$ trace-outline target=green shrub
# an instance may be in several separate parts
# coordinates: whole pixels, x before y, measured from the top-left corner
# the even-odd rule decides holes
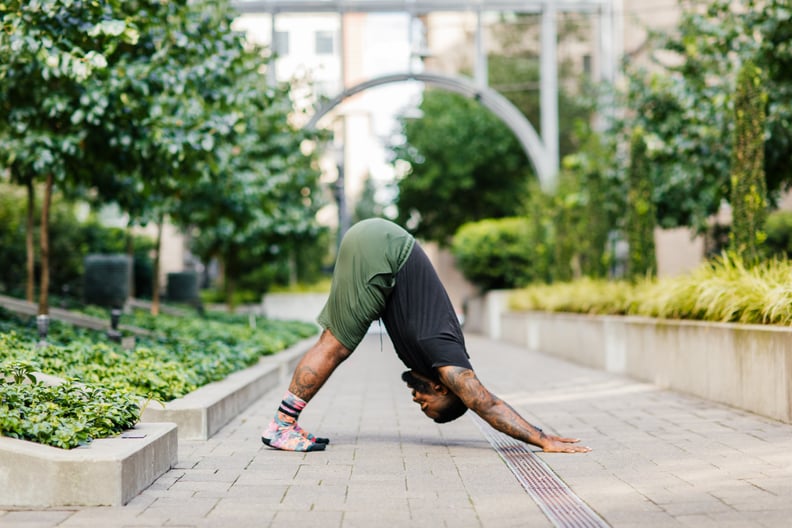
[[[82,385],[70,382],[55,386],[45,386],[35,381],[32,364],[15,361],[0,362],[0,435],[27,440],[47,445],[68,449],[87,443],[94,439],[110,437],[134,426],[139,418],[140,411],[136,397],[126,392],[100,387]]]
[[[14,187],[0,184],[0,267],[3,271],[0,275],[0,291],[11,292],[15,290],[23,293],[26,279],[25,242],[24,190],[20,187]]]
[[[191,303],[199,300],[198,283],[198,276],[196,272],[192,271],[187,271],[183,272],[172,272],[167,274],[166,297],[170,302],[185,303]]]
[[[309,283],[300,282],[295,284],[281,286],[277,285],[273,286],[269,291],[272,293],[328,293],[331,287],[332,279],[331,277],[324,277],[326,278]]]
[[[110,255],[88,255],[85,259],[84,292],[84,299],[86,303],[107,307],[122,307],[129,296],[132,269],[131,260],[127,254],[112,254]]]
[[[542,282],[548,280],[550,251],[545,236],[540,232],[540,227],[524,218],[503,218],[486,220],[465,224],[457,231],[452,244],[452,252],[456,258],[458,267],[466,278],[484,290],[518,287],[533,282]]]
[[[776,211],[768,215],[765,224],[765,230],[767,237],[764,243],[764,249],[766,254],[779,257],[792,258],[792,211]]]
[[[255,304],[261,301],[262,294],[252,290],[246,289],[235,289],[232,295],[232,302],[234,306],[246,304]],[[228,300],[226,291],[222,289],[212,288],[199,290],[199,296],[203,304],[226,304]]]

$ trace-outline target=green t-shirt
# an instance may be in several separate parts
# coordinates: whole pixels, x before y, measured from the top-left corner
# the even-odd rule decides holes
[[[404,264],[416,241],[408,232],[392,222],[378,218],[359,221],[347,231],[342,241],[336,262],[329,298],[318,318],[319,325],[330,331],[350,352],[356,348],[365,335],[372,322],[381,316],[388,296],[395,284],[395,276]]]

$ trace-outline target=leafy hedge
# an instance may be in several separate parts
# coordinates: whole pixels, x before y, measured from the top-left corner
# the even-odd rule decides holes
[[[545,233],[525,218],[510,217],[501,219],[494,219],[465,224],[455,234],[452,245],[452,250],[460,270],[466,278],[484,290],[520,287],[533,282],[543,282],[549,279],[549,265],[552,249]]]
[[[686,275],[655,280],[645,280],[634,283],[585,279],[567,283],[529,286],[514,293],[510,300],[510,308],[516,310],[533,310],[595,314],[636,315],[663,318],[701,320],[705,321],[787,325],[792,324],[792,263],[786,260],[777,259],[763,262],[750,268],[737,258],[724,255]]]
[[[792,258],[792,211],[787,211],[776,211],[769,214],[764,227],[767,234],[767,238],[763,245],[766,253],[772,256],[776,256],[788,258]]]

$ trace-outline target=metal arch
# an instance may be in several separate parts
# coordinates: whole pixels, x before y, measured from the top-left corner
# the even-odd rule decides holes
[[[519,110],[507,99],[491,88],[476,85],[466,78],[428,73],[402,73],[382,76],[362,82],[345,90],[335,97],[321,106],[304,127],[308,130],[315,129],[322,118],[344,100],[358,93],[377,86],[410,81],[421,81],[475,99],[491,111],[503,121],[517,137],[533,166],[544,190],[550,192],[555,189],[557,181],[557,167],[544,144],[532,125]]]

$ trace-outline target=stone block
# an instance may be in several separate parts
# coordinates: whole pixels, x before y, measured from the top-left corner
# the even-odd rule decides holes
[[[174,423],[140,423],[134,429],[117,437],[95,440],[87,446],[68,450],[0,436],[0,501],[3,506],[26,507],[39,507],[124,505],[172,467],[177,461],[177,431]]]

